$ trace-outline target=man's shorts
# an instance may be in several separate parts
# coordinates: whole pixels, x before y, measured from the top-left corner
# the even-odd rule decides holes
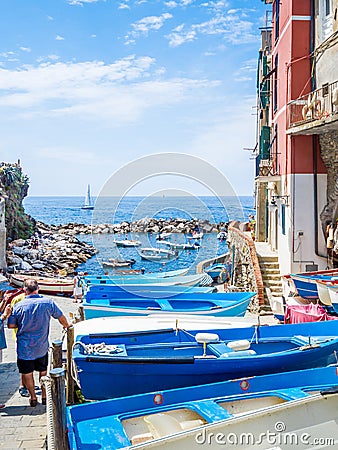
[[[48,361],[48,353],[42,357],[38,358],[34,360],[29,360],[17,359],[17,365],[20,373],[22,374],[26,374],[30,373],[34,371],[42,372],[47,371]]]

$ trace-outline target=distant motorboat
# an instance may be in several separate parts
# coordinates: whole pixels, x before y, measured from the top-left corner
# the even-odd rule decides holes
[[[108,267],[118,268],[121,267],[130,267],[137,261],[134,259],[124,259],[126,260],[120,259],[112,259],[112,258],[108,260],[110,261],[103,261],[102,264],[103,266]]]
[[[150,247],[148,248],[142,248],[140,252],[140,255],[142,259],[144,259],[152,261],[160,261],[173,259],[177,257],[178,256],[177,252],[170,250],[160,248]]]
[[[197,242],[193,243],[182,243],[166,242],[167,245],[173,250],[196,250],[200,249],[201,245]]]
[[[114,242],[117,247],[137,247],[142,245],[141,241],[136,240],[124,239],[122,240],[115,240],[114,239],[113,244]]]
[[[84,204],[81,208],[82,209],[88,210],[92,210],[94,209],[94,205],[92,203],[90,190],[90,186],[88,183],[87,191]]]
[[[220,231],[217,235],[217,239],[222,240],[226,240],[227,238],[227,232],[225,231]]]
[[[194,232],[193,230],[192,236],[191,236],[187,239],[202,239],[204,235],[204,233],[200,231],[195,230]]]

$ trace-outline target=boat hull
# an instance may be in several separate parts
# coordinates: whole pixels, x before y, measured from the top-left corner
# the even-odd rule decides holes
[[[177,432],[166,423],[165,431],[159,436],[160,428],[156,427],[157,437],[154,432],[149,435],[150,428],[145,426],[146,420],[154,414],[159,414],[164,419],[163,413],[173,414],[184,407],[186,412],[198,411],[202,413],[206,423],[213,424],[233,419],[236,413],[236,405],[247,403],[242,413],[252,414],[255,410],[276,404],[282,404],[295,399],[308,397],[307,391],[319,391],[336,385],[338,381],[336,366],[323,368],[238,379],[224,382],[172,390],[162,390],[144,394],[73,406],[68,407],[66,411],[70,448],[74,450],[80,448],[84,443],[106,449],[128,447],[138,441],[135,435],[140,429],[144,432],[143,436],[147,441],[147,445],[156,444],[156,439],[166,437]],[[128,430],[128,424],[124,422],[123,417],[132,417],[134,431]],[[192,429],[201,425],[197,422],[190,424]],[[138,420],[143,422],[142,428],[137,428]],[[178,421],[180,416],[176,414]]]
[[[62,294],[68,296],[72,296],[74,287],[73,280],[66,281],[61,279],[55,279],[51,278],[39,277],[28,275],[24,275],[12,274],[10,277],[10,283],[17,287],[23,287],[24,281],[27,277],[37,279],[39,286],[39,292],[42,294],[46,294],[55,295]]]
[[[303,324],[254,328],[223,329],[209,330],[210,333],[217,332],[221,340],[247,339],[256,353],[236,353],[231,357],[202,358],[202,347],[195,344],[194,337],[197,331],[190,330],[188,335],[182,330],[127,333],[107,336],[99,335],[77,337],[83,344],[104,342],[111,345],[125,346],[125,353],[118,356],[85,355],[81,346],[74,349],[73,358],[79,370],[79,377],[83,394],[87,399],[98,399],[111,398],[158,390],[168,389],[227,380],[244,376],[249,376],[322,366],[335,362],[334,352],[338,350],[338,339],[326,340],[333,329],[337,334],[337,324],[333,328],[329,322]],[[143,356],[136,357],[131,342],[144,352]],[[154,349],[161,341],[161,350],[155,356]],[[291,347],[289,336],[293,336],[297,347]],[[313,336],[311,346],[307,348],[308,336]],[[179,347],[174,352],[173,343]],[[264,350],[259,350],[262,343]]]

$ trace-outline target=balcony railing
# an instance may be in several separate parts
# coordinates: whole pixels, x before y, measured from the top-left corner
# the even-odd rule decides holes
[[[289,124],[288,128],[296,127],[320,120],[330,118],[334,116],[338,118],[338,81],[328,84],[297,99],[288,103],[288,112]]]

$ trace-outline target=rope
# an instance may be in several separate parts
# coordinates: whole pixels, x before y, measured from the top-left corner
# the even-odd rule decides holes
[[[52,404],[52,399],[51,380],[49,375],[41,378],[41,382],[44,386],[46,391],[46,402],[47,410],[46,408],[47,430],[47,446],[48,450],[57,450],[55,443],[55,439],[53,419]]]
[[[82,344],[84,343],[78,341],[74,343],[73,348],[74,349],[76,345],[78,345],[82,347],[84,351],[84,354],[88,355],[101,354],[105,355],[108,354],[117,354],[123,352],[123,348],[122,350],[118,345],[109,345],[103,342],[102,343],[94,344]]]

